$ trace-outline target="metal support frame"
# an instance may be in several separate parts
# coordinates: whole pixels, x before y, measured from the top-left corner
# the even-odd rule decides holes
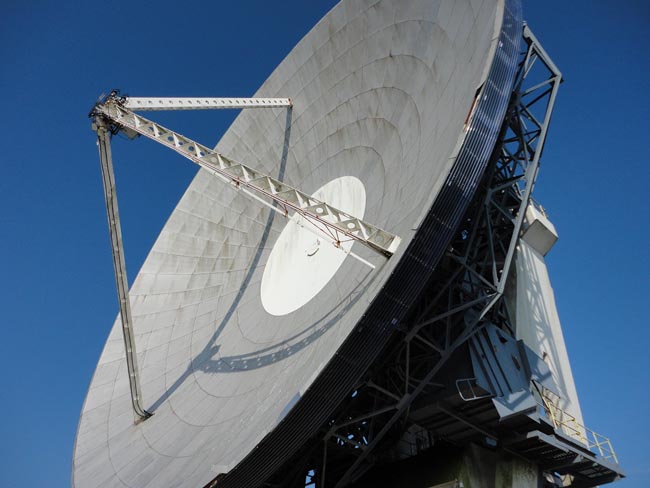
[[[475,200],[468,210],[457,235],[440,264],[425,296],[414,310],[408,323],[402,324],[396,338],[382,357],[323,428],[313,444],[320,446],[310,463],[311,481],[317,488],[344,487],[357,479],[376,463],[388,456],[406,430],[415,425],[408,419],[411,407],[418,398],[434,399],[444,386],[436,382],[436,376],[457,349],[489,322],[513,333],[512,323],[504,293],[536,177],[557,92],[563,77],[526,25],[522,30],[526,48],[522,56],[510,103],[493,156]],[[535,78],[541,69],[545,76],[540,80]],[[273,480],[282,480],[281,472]]]
[[[220,153],[132,112],[127,106],[132,105],[128,98],[120,97],[114,92],[102,102],[96,105],[94,112],[97,117],[103,117],[111,121],[117,129],[131,135],[139,134],[170,148],[191,161],[239,189],[255,200],[288,218],[293,211],[296,223],[314,232],[320,237],[328,240],[337,247],[373,268],[371,263],[342,247],[341,243],[355,241],[388,258],[396,251],[401,241],[399,237],[338,209],[274,178],[239,162],[234,161]]]
[[[97,133],[97,137],[111,246],[125,350],[132,405],[136,422],[145,420],[153,415],[144,408],[137,361],[137,355],[129,295],[129,291],[118,206],[110,140],[112,135],[125,130],[129,126],[117,124],[109,115],[109,107],[114,105],[123,106],[134,106],[142,110],[167,110],[241,108],[291,107],[291,99],[216,99],[160,98],[154,99],[121,97],[115,89],[101,102],[95,105],[90,114],[92,121],[92,129]],[[175,145],[181,146],[186,143],[196,146],[196,154],[200,151],[212,152],[206,148],[173,133]],[[151,123],[160,130],[160,126]],[[166,130],[165,135],[172,133]],[[130,137],[135,134],[127,133]]]
[[[133,410],[137,421],[149,418],[152,414],[146,411],[142,403],[142,399],[137,360],[135,341],[129,296],[129,292],[117,199],[110,142],[111,131],[104,121],[100,118],[93,121],[93,129],[97,134],[97,142],[98,146],[110,237],[114,269],[126,355],[127,366]]]
[[[97,133],[117,289],[124,339],[132,402],[136,420],[144,420],[151,416],[143,407],[125,265],[110,144],[111,135],[122,132],[131,138],[142,135],[172,149],[259,202],[286,217],[292,217],[297,224],[321,237],[330,240],[336,247],[372,268],[373,264],[342,246],[343,242],[358,242],[389,259],[402,241],[399,237],[331,206],[274,178],[228,158],[222,154],[136,114],[131,110],[201,110],[206,109],[292,107],[290,98],[146,98],[121,96],[116,89],[96,104],[90,114],[93,121],[93,128]]]

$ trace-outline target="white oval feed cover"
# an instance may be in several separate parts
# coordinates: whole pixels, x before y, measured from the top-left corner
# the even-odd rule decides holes
[[[270,254],[262,277],[261,288],[261,299],[264,309],[272,315],[279,316],[286,315],[298,309],[314,298],[334,276],[346,258],[352,247],[354,242],[349,239],[341,243],[337,248],[331,240],[315,233],[300,215],[294,215],[279,236]],[[343,176],[330,181],[313,193],[313,197],[357,218],[362,219],[365,213],[366,195],[364,185],[358,178],[351,176]]]

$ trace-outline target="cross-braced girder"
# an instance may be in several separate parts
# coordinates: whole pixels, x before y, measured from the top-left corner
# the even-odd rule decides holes
[[[413,423],[409,418],[410,407],[416,398],[434,394],[444,386],[436,381],[437,374],[457,349],[487,324],[494,324],[512,334],[514,329],[504,292],[536,176],[561,75],[528,28],[524,25],[523,34],[526,50],[522,55],[511,99],[494,152],[481,186],[444,258],[439,264],[425,296],[413,310],[409,321],[400,325],[395,339],[382,357],[381,363],[375,365],[321,432],[314,444],[319,447],[311,459],[311,485],[318,488],[346,486],[389,453],[397,441]],[[533,82],[531,74],[536,63],[544,66],[547,78],[540,82]]]
[[[357,242],[389,258],[398,248],[400,241],[399,237],[361,219],[340,210],[243,163],[235,161],[218,152],[133,112],[128,106],[129,98],[110,95],[95,107],[96,117],[107,119],[120,131],[144,136],[171,149],[244,192],[253,199],[286,216],[294,216],[295,221],[300,225],[315,232],[339,248],[343,242]]]

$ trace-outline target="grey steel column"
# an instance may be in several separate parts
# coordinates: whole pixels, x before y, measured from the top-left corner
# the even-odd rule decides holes
[[[135,340],[133,330],[128,288],[128,281],[126,273],[123,246],[111,152],[109,129],[100,117],[96,117],[93,121],[93,130],[97,131],[98,145],[108,222],[116,283],[119,303],[128,372],[132,403],[137,422],[147,419],[152,415],[143,408],[136,354]]]

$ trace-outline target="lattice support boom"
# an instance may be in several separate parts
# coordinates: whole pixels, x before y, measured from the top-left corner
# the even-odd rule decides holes
[[[288,216],[290,212],[300,216],[314,230],[340,248],[342,242],[355,241],[387,257],[392,256],[400,244],[400,237],[383,230],[378,227],[340,210],[276,179],[239,162],[234,161],[222,154],[143,117],[136,114],[124,106],[123,98],[109,96],[106,101],[95,106],[95,113],[107,118],[127,133],[137,133],[168,147],[207,170],[239,188],[246,190],[247,194]]]

